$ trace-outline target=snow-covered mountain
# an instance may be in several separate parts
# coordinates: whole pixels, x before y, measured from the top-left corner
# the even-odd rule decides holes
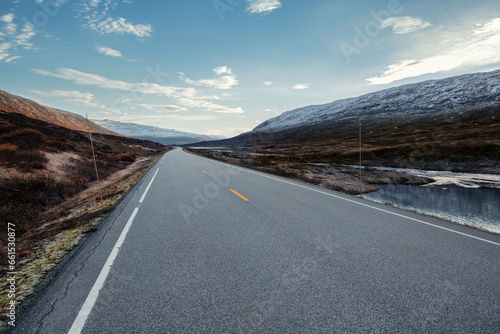
[[[105,119],[103,120],[93,120],[93,122],[105,128],[120,134],[140,139],[150,140],[153,141],[168,145],[183,145],[202,141],[223,139],[223,137],[217,136],[212,136],[192,133],[184,132],[172,129],[168,129],[152,126],[143,125],[132,123],[126,123]]]
[[[364,121],[403,118],[407,120],[424,117],[442,115],[450,112],[457,113],[500,106],[500,69],[492,72],[469,74],[438,80],[432,80],[388,89],[354,98],[339,100],[327,104],[309,106],[285,112],[279,116],[267,120],[256,127],[252,132],[274,132],[302,126],[335,124],[356,122],[360,118]]]

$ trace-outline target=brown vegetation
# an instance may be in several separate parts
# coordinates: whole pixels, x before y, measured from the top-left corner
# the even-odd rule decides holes
[[[455,113],[411,120],[397,119],[370,122],[362,120],[362,156],[364,165],[453,171],[457,172],[500,173],[500,108],[460,113]],[[224,146],[236,151],[245,151],[272,157],[277,162],[341,164],[359,164],[359,130],[357,121],[352,123],[337,123],[295,128],[277,132],[265,133],[253,132],[225,140],[196,144],[196,146]]]
[[[97,178],[90,148],[90,141],[86,133],[72,131],[62,127],[36,120],[17,114],[0,114],[0,166],[6,168],[6,175],[0,179],[0,191],[3,195],[0,201],[0,222],[3,226],[8,222],[15,223],[21,234],[39,226],[43,221],[43,214],[47,209],[60,203],[85,189]],[[96,161],[100,178],[104,179],[114,173],[124,168],[135,161],[137,156],[154,156],[162,151],[162,145],[147,141],[147,146],[141,146],[144,142],[136,139],[94,134]],[[49,171],[45,169],[48,163],[47,154],[48,153],[72,152],[72,157],[56,171]],[[6,230],[0,230],[0,237],[4,235]]]
[[[17,287],[22,297],[32,291],[26,288],[26,284],[33,286],[41,275],[52,267],[54,262],[81,239],[82,234],[91,231],[98,218],[107,212],[147,170],[169,148],[157,143],[125,137],[92,133],[95,155],[104,201],[100,201],[96,179],[96,174],[88,133],[76,131],[35,119],[16,113],[0,113],[0,227],[0,268],[0,279],[6,272],[6,259],[7,223],[15,224],[16,236],[17,269],[23,278]],[[38,266],[32,264],[42,260],[44,269],[39,272],[30,272],[27,268],[31,266],[37,270]],[[63,241],[65,245],[56,243],[61,233],[65,234],[64,240],[69,234],[71,241]],[[0,291],[0,311],[5,305],[5,295]],[[51,249],[57,249],[57,257]],[[40,259],[47,255],[51,259]]]
[[[185,149],[191,152],[203,156],[260,171],[284,177],[301,181],[322,187],[350,194],[360,194],[359,169],[351,166],[339,165],[334,165],[294,161],[294,157],[282,155],[259,153],[244,151],[237,152],[231,151],[205,150],[195,149]],[[402,172],[377,170],[372,168],[365,168],[362,170],[361,185],[361,193],[367,193],[375,191],[379,189],[376,185],[389,184],[424,185],[434,181],[432,179],[414,176]]]
[[[89,122],[82,116],[72,113],[47,107],[39,104],[31,100],[18,96],[16,96],[0,90],[0,113],[14,113],[21,114],[28,117],[64,127],[68,129],[79,131],[90,131],[94,133],[98,133],[112,135],[118,135],[118,134],[99,126],[93,122]]]

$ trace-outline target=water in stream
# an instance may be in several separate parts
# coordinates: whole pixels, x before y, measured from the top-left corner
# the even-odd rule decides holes
[[[466,188],[453,185],[419,186],[390,185],[380,186],[380,191],[363,195],[363,197],[381,203],[388,203],[403,208],[438,217],[445,218],[458,223],[476,227],[496,233],[500,233],[500,189],[492,189]]]

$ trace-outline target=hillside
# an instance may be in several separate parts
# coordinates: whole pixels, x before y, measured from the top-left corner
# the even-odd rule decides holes
[[[84,131],[77,131],[18,113],[0,111],[0,195],[0,225],[15,227],[17,270],[16,303],[21,303],[24,298],[33,292],[35,287],[62,256],[81,241],[86,234],[96,229],[100,220],[127,192],[157,160],[168,148],[160,144],[128,137],[97,133],[93,133],[94,150],[100,183],[98,184],[88,132]],[[3,278],[7,272],[7,228],[0,230],[0,276],[2,280],[0,296],[0,321],[5,319],[5,308],[9,300],[6,287],[7,281]]]
[[[366,122],[385,121],[389,122],[399,118],[406,121],[439,117],[451,114],[490,109],[500,106],[500,70],[491,72],[471,74],[453,77],[440,80],[432,80],[388,89],[354,98],[335,101],[324,105],[310,106],[289,111],[268,120],[258,125],[253,131],[260,132],[280,131],[297,127],[318,125],[318,126],[346,124],[357,122],[359,118]]]
[[[28,117],[36,119],[67,128],[73,130],[82,131],[86,131],[90,130],[91,132],[112,135],[119,135],[114,132],[97,125],[92,122],[87,121],[87,119],[79,115],[69,112],[41,105],[31,100],[18,96],[16,96],[0,90],[0,110],[10,113],[17,113],[22,114]]]
[[[168,129],[152,126],[143,125],[132,123],[126,123],[105,119],[103,120],[93,120],[93,122],[111,131],[136,138],[153,141],[167,145],[183,145],[201,141],[216,140],[223,138],[218,136],[211,136],[179,131],[172,129]]]
[[[500,71],[479,73],[397,87],[351,99],[337,101],[319,106],[311,106],[286,112],[259,125],[253,131],[225,140],[199,143],[195,146],[229,147],[234,150],[244,150],[266,155],[268,160],[278,162],[288,161],[334,164],[359,164],[359,119],[361,121],[363,165],[473,172],[500,173]]]

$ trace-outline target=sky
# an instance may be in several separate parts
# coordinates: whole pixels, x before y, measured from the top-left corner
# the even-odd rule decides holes
[[[73,112],[94,119],[109,119],[198,133],[230,137],[251,130],[261,122],[292,109],[361,95],[395,86],[469,73],[500,69],[500,2],[496,0],[309,0],[140,0],[0,0],[0,90],[31,99],[48,106]]]

